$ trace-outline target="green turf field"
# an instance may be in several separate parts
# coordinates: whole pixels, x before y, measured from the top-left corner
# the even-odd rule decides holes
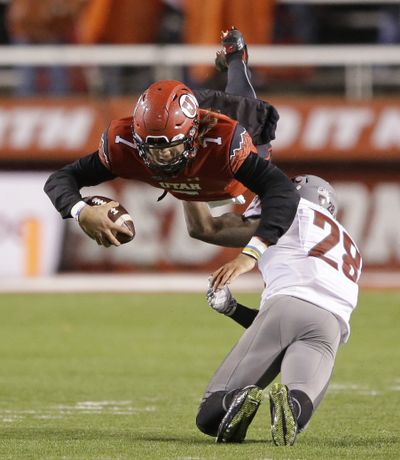
[[[194,421],[199,402],[209,377],[241,332],[240,326],[208,309],[201,294],[131,295],[0,295],[0,344],[1,362],[0,385],[0,458],[77,459],[255,459],[400,459],[400,293],[368,292],[362,295],[352,322],[353,331],[349,343],[340,350],[330,389],[308,429],[291,449],[272,446],[266,403],[259,411],[243,445],[218,445],[197,430]],[[256,307],[258,298],[254,295],[239,295],[239,299]]]

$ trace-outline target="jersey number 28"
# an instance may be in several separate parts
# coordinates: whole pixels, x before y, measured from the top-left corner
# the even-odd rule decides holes
[[[329,228],[329,234],[317,244],[311,248],[307,255],[317,257],[323,260],[337,270],[339,270],[339,265],[337,261],[325,255],[340,242],[342,243],[343,251],[341,269],[345,276],[355,283],[358,280],[361,263],[361,256],[350,236],[345,231],[340,229],[338,225],[332,219],[318,211],[314,211],[314,217],[313,224],[322,229]]]

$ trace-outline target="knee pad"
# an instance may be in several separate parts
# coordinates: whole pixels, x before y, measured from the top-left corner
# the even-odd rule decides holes
[[[223,400],[226,394],[226,391],[218,391],[213,393],[204,400],[200,406],[199,411],[196,418],[196,424],[200,431],[208,435],[212,436],[216,436],[219,425],[226,413],[223,404]]]
[[[310,420],[313,413],[313,405],[311,399],[307,395],[307,394],[300,390],[290,390],[290,395],[292,399],[294,407],[295,414],[297,421],[299,431],[303,431]]]

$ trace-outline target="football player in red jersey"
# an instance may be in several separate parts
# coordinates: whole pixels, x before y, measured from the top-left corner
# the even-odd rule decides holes
[[[239,197],[247,188],[257,194],[262,202],[262,216],[255,236],[264,245],[275,244],[279,237],[287,231],[295,215],[299,197],[293,185],[281,170],[272,164],[270,160],[259,155],[248,131],[236,120],[220,113],[200,108],[194,93],[183,82],[164,80],[152,84],[140,97],[133,112],[133,116],[113,121],[103,133],[98,151],[84,157],[52,174],[46,182],[45,191],[63,218],[73,217],[77,219],[84,231],[102,246],[119,245],[113,233],[117,231],[129,234],[127,230],[115,225],[106,215],[115,202],[96,207],[87,206],[79,192],[82,187],[95,185],[118,177],[142,181],[163,190],[182,200],[210,202]],[[241,108],[245,102],[256,111],[265,103],[254,98],[255,94],[249,79],[247,64],[247,49],[240,31],[233,29],[223,34],[222,41],[225,60],[228,68],[227,96],[222,93],[217,97]],[[253,131],[270,130],[270,120],[263,120]],[[274,135],[269,135],[260,138],[268,142]],[[270,105],[263,113],[271,114]],[[246,119],[244,114],[237,118]]]

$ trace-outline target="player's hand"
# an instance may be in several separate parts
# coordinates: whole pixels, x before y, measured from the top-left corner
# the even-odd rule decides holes
[[[215,290],[211,287],[211,279],[209,279],[209,284],[207,292],[207,301],[210,307],[218,312],[228,316],[230,316],[235,312],[237,305],[237,300],[233,297],[229,288],[226,284],[223,289]]]
[[[97,206],[90,206],[88,205],[82,208],[79,217],[79,223],[84,232],[91,238],[95,240],[100,245],[107,247],[112,245],[117,246],[121,244],[114,236],[117,232],[121,232],[131,236],[130,230],[116,224],[107,216],[110,209],[119,205],[116,201],[110,201],[112,202]]]
[[[253,269],[256,264],[256,260],[244,254],[241,254],[231,261],[227,263],[214,272],[211,277],[211,287],[215,290],[222,289],[225,285],[230,283],[236,278],[240,275],[249,271]]]

